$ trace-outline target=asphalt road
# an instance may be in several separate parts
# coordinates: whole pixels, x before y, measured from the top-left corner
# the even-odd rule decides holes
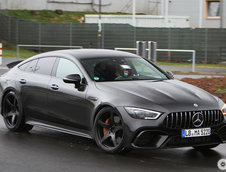
[[[212,171],[220,171],[217,166],[217,162],[222,158],[226,158],[226,145],[221,145],[214,149],[206,152],[199,152],[191,148],[164,149],[160,150],[135,150],[129,153],[122,155],[113,155],[102,152],[96,145],[95,142],[89,139],[79,137],[39,128],[35,128],[29,133],[14,133],[7,130],[4,124],[2,117],[0,117],[0,172],[77,172],[125,172],[143,172],[150,171],[154,172],[171,171]],[[3,67],[0,70],[0,75],[8,70]]]

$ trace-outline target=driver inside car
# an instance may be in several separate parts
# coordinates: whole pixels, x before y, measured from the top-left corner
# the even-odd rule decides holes
[[[131,67],[129,65],[121,64],[122,65],[117,65],[116,68],[116,73],[115,71],[116,78],[113,80],[122,80],[126,78],[129,78],[131,75]]]

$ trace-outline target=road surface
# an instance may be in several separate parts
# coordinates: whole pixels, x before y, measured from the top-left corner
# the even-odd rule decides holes
[[[35,128],[29,133],[13,133],[8,131],[4,126],[2,118],[0,118],[0,164],[1,172],[82,172],[155,172],[170,171],[174,172],[176,171],[209,172],[218,171],[217,162],[222,158],[226,158],[226,145],[221,145],[214,149],[206,152],[199,152],[191,148],[161,149],[163,150],[135,150],[124,155],[113,155],[102,152],[92,140],[70,135],[43,129]]]

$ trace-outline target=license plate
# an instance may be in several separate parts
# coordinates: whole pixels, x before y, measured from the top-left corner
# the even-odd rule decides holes
[[[197,129],[183,129],[182,132],[182,138],[196,137],[209,136],[211,135],[211,128],[201,128]]]

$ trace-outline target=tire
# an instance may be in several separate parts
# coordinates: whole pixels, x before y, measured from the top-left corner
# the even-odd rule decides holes
[[[22,111],[22,106],[20,101],[19,100],[19,99],[14,91],[9,91],[11,92],[6,93],[3,99],[2,104],[2,115],[6,126],[10,131],[17,132],[23,131],[25,132],[29,131],[34,127],[25,123],[24,117]]]
[[[220,144],[213,144],[211,145],[198,146],[194,146],[193,148],[199,151],[203,151],[211,149],[216,147]]]
[[[105,107],[99,111],[96,117],[94,124],[94,138],[96,142],[97,146],[106,152],[114,154],[115,153],[120,153],[128,149],[123,145],[125,145],[125,141],[124,130],[123,128],[124,124],[121,115],[115,112],[113,108],[109,107]]]

